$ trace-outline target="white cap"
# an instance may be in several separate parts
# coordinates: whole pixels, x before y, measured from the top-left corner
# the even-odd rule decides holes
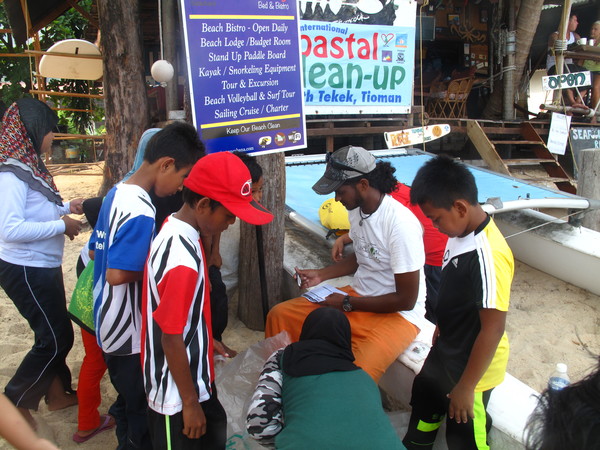
[[[556,369],[558,372],[565,373],[567,372],[567,365],[564,363],[557,363],[556,365]]]

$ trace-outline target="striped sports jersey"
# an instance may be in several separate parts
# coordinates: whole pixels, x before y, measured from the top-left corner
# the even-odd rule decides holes
[[[182,400],[168,366],[161,342],[162,334],[181,334],[185,344],[192,377],[201,402],[208,400],[211,394],[211,384],[214,380],[211,318],[208,276],[198,231],[186,223],[170,215],[152,244],[144,275],[143,310],[144,326],[143,324],[142,360],[145,388],[150,408],[163,415],[174,415],[182,410]]]
[[[90,241],[89,248],[95,251],[94,284],[94,318],[98,343],[105,353],[116,355],[132,355],[140,352],[141,321],[141,281],[112,286],[106,280],[106,272],[108,268],[138,272],[143,271],[154,232],[154,221],[155,209],[147,192],[139,186],[121,183],[110,190],[103,202],[96,225]]]
[[[483,308],[496,309],[500,311],[508,311],[510,292],[514,269],[514,261],[512,253],[494,221],[489,216],[475,231],[464,237],[449,239],[444,257],[436,313],[440,334],[432,350],[438,352],[441,361],[443,361],[448,374],[457,382],[465,368],[475,340],[479,333],[481,325],[479,311]],[[505,332],[499,344],[492,362],[477,386],[475,392],[480,392],[493,388],[503,381],[509,354],[508,338]]]

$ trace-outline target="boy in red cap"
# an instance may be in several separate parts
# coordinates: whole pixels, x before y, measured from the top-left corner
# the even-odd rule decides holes
[[[148,416],[154,448],[226,448],[226,414],[218,399],[214,385],[213,344],[208,274],[200,233],[209,236],[224,231],[237,217],[251,224],[260,225],[270,222],[273,217],[263,206],[253,200],[251,176],[245,164],[238,157],[227,152],[209,154],[197,162],[184,182],[183,195],[184,204],[180,210],[168,218],[152,244],[144,275],[142,349],[141,355],[149,409]]]

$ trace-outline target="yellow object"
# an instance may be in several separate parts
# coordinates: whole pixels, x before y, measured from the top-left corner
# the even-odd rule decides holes
[[[333,197],[323,202],[319,210],[319,216],[321,224],[325,227],[331,230],[349,230],[350,226],[347,211],[343,204],[337,201]]]

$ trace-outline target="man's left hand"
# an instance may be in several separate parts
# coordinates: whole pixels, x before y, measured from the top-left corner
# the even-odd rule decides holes
[[[343,299],[344,299],[346,295],[345,294],[335,293],[331,293],[323,302],[319,303],[324,306],[327,306],[342,310]]]

